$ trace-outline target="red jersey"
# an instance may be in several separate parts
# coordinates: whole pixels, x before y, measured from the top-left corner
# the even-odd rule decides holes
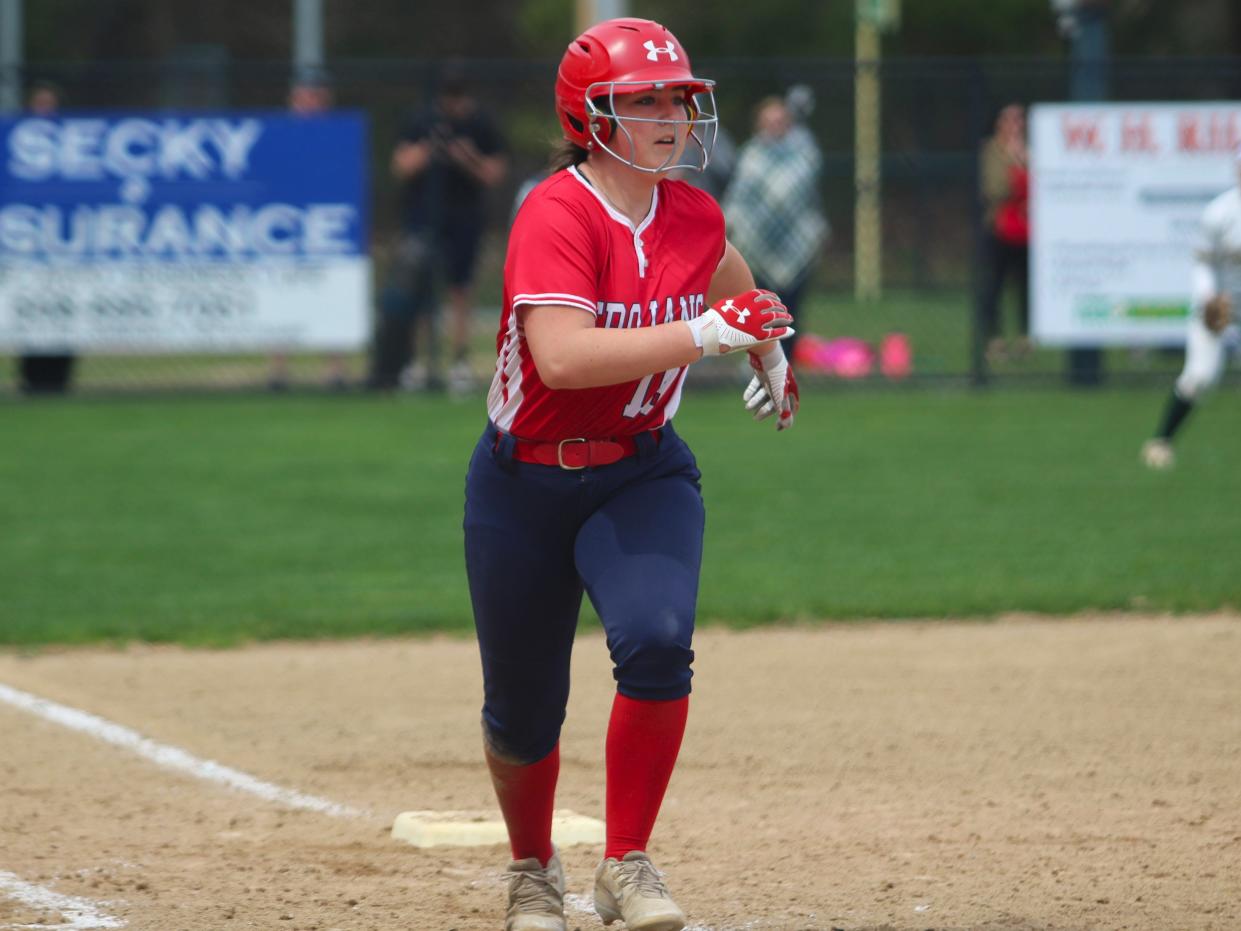
[[[1029,171],[1024,165],[1011,165],[1009,171],[1010,193],[1007,199],[998,206],[995,222],[995,228],[998,238],[1009,243],[1023,246],[1029,243],[1028,197],[1029,193]]]
[[[550,389],[541,381],[525,338],[518,308],[523,305],[563,305],[592,313],[596,327],[638,327],[694,318],[703,312],[709,282],[722,260],[725,246],[725,223],[721,209],[710,195],[682,181],[663,180],[655,188],[649,213],[637,226],[611,206],[575,167],[557,172],[536,187],[522,204],[510,234],[504,274],[503,308],[497,339],[497,363],[488,398],[488,416],[502,430],[524,439],[551,441],[576,437],[597,438],[635,434],[663,426],[678,408],[686,366],[616,385],[582,389]]]

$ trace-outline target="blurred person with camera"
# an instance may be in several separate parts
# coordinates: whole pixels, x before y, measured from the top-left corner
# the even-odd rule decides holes
[[[440,375],[434,347],[434,311],[438,308],[436,278],[443,279],[449,308],[449,337],[451,356],[447,385],[454,395],[472,390],[475,381],[469,355],[473,306],[473,288],[479,248],[486,221],[486,192],[500,183],[507,173],[506,142],[497,126],[472,93],[463,67],[453,64],[440,77],[433,105],[412,119],[391,155],[391,171],[402,184],[403,233],[394,253],[392,277],[383,297],[374,378],[377,387],[391,387],[405,360],[411,359],[406,382],[409,387],[439,387]]]
[[[1241,145],[1234,152],[1234,168],[1237,174],[1236,184],[1210,202],[1203,212],[1192,272],[1184,367],[1174,385],[1156,434],[1143,445],[1140,458],[1147,467],[1158,470],[1170,469],[1175,463],[1173,440],[1200,399],[1217,384],[1224,370],[1228,355],[1241,346],[1241,330],[1236,321],[1236,310],[1241,299]]]

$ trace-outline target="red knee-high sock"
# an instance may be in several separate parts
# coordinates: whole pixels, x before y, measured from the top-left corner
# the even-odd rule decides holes
[[[646,701],[633,699],[617,693],[613,704],[606,742],[606,847],[604,856],[620,859],[628,852],[646,848],[678,755],[687,720],[688,697],[670,701]]]
[[[516,765],[499,760],[488,751],[485,755],[497,797],[508,832],[513,860],[519,860],[536,857],[544,867],[553,854],[551,835],[552,814],[559,767],[559,744],[539,762],[527,765]]]

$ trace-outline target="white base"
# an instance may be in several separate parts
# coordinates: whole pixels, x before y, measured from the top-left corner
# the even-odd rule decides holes
[[[422,848],[441,846],[479,846],[507,843],[508,837],[504,822],[491,813],[462,811],[406,811],[397,816],[392,827],[391,837]],[[605,840],[605,824],[600,820],[576,814],[572,810],[563,809],[553,812],[552,840],[560,848],[578,844],[602,844]]]

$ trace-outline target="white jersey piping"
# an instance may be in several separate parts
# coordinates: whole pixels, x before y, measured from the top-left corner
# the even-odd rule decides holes
[[[488,396],[488,412],[492,422],[505,431],[510,429],[523,400],[521,338],[515,308],[509,315],[508,327],[496,364],[496,371]],[[508,393],[507,401],[503,396],[506,388]]]
[[[514,311],[519,305],[565,305],[589,311],[592,315],[597,313],[597,303],[581,296],[567,293],[548,292],[546,293],[525,293],[514,295],[511,302]]]
[[[635,253],[638,263],[639,277],[644,279],[647,263],[644,248],[645,244],[640,236],[655,218],[659,196],[658,186],[653,189],[651,206],[645,218],[635,227],[631,220],[615,208],[580,172],[577,166],[571,166],[567,171],[595,197],[612,219],[626,227],[632,234]]]

